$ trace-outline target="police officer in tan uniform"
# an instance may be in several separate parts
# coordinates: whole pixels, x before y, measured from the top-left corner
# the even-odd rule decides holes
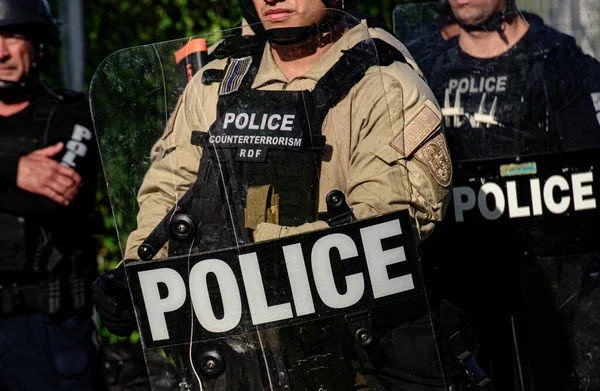
[[[407,63],[396,62],[369,73],[353,88],[351,93],[330,110],[323,124],[323,134],[331,147],[330,154],[323,159],[319,189],[319,212],[326,211],[325,197],[333,188],[343,191],[355,215],[358,219],[401,209],[408,209],[414,221],[419,240],[425,239],[443,216],[449,189],[451,170],[444,137],[441,131],[439,108],[429,88],[413,68]],[[137,230],[131,233],[128,240],[126,258],[138,258],[137,248],[196,179],[198,163],[202,154],[202,149],[191,144],[191,135],[194,130],[208,131],[208,127],[216,120],[220,84],[203,85],[200,74],[192,80],[175,109],[164,134],[155,147],[153,156],[154,162],[147,173],[138,195],[140,207]],[[251,88],[261,90],[311,90],[319,79],[338,60],[341,50],[353,47],[361,38],[362,29],[345,33],[340,41],[317,49],[314,53],[294,61],[282,60],[292,49],[288,46],[266,44],[261,65]],[[292,23],[309,24],[311,20],[302,20],[302,16],[291,17],[286,21],[271,21],[279,17],[327,7],[321,0],[275,1],[254,1],[258,16],[267,28],[286,28]],[[327,227],[325,222],[317,221],[292,228],[263,222],[257,226],[254,235],[256,240],[271,239]],[[378,35],[392,45],[401,46],[391,35],[377,29]],[[227,59],[213,61],[205,69],[224,69]],[[379,76],[383,74],[385,91],[371,88]],[[334,0],[329,6],[340,6]],[[167,255],[164,248],[160,255]]]
[[[355,48],[359,43],[378,38],[379,48],[390,53],[388,61],[369,67],[361,78],[327,110],[322,119],[321,133],[326,141],[313,202],[319,215],[327,211],[326,196],[332,190],[342,190],[354,215],[359,219],[399,210],[408,210],[413,220],[417,240],[422,241],[431,233],[436,222],[442,219],[448,199],[452,173],[450,160],[441,126],[441,113],[433,95],[411,60],[402,44],[382,29],[367,29],[364,24],[342,32],[330,30],[326,33],[315,32],[307,26],[314,25],[315,19],[327,17],[326,8],[349,8],[349,2],[312,0],[254,0],[253,4],[240,1],[246,20],[264,23],[253,28],[259,37],[267,35],[268,41],[256,59],[251,56],[217,58],[201,70],[190,82],[180,98],[169,120],[165,131],[152,150],[152,162],[138,194],[139,209],[137,229],[129,235],[125,259],[139,259],[139,247],[198,178],[207,151],[198,144],[197,138],[215,136],[211,130],[216,122],[226,129],[229,112],[220,112],[220,102],[238,92],[248,79],[250,91],[282,91],[282,95],[297,91],[312,91],[339,61],[342,54]],[[127,288],[121,273],[114,271],[105,274],[96,284],[95,297],[99,313],[105,325],[116,334],[128,334],[135,325],[132,312],[108,294],[107,285]],[[254,241],[273,239],[328,227],[326,221],[314,220],[295,225],[286,224],[284,217],[278,222],[263,216],[252,223]],[[165,257],[170,249],[157,249],[156,257]],[[245,213],[253,213],[248,206]]]
[[[427,238],[444,215],[452,178],[451,164],[442,128],[439,106],[404,46],[384,30],[357,21],[350,27],[342,14],[326,8],[348,9],[351,2],[311,0],[240,0],[245,19],[251,23],[255,36],[235,37],[240,41],[227,42],[215,50],[215,59],[199,71],[188,84],[177,103],[164,132],[151,150],[152,163],[146,174],[138,194],[139,209],[137,227],[128,237],[125,258],[146,260],[190,254],[189,242],[179,245],[175,239],[165,242],[151,240],[165,221],[188,215],[200,233],[192,242],[192,252],[216,250],[254,241],[263,241],[327,228],[328,196],[333,190],[342,191],[356,219],[362,219],[399,210],[408,210],[418,243]],[[126,335],[136,326],[122,267],[103,275],[94,286],[98,312],[105,326],[115,334]],[[391,355],[401,355],[397,362],[378,363],[378,370],[386,365],[398,367],[414,359],[392,341],[385,347]],[[435,356],[423,368],[439,367],[428,315],[428,345],[419,348]],[[301,127],[302,148],[295,148],[296,129]],[[241,216],[246,227],[227,227]],[[419,340],[410,332],[399,343]],[[231,240],[221,241],[231,230],[238,234]],[[272,183],[264,178],[275,172]],[[171,214],[175,207],[183,213]]]

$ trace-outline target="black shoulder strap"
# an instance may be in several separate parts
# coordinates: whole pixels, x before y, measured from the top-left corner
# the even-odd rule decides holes
[[[402,53],[393,46],[382,40],[378,39],[371,41],[362,41],[350,49],[344,51],[342,56],[338,61],[317,83],[313,92],[318,113],[319,124],[323,122],[329,110],[342,100],[349,92],[353,86],[357,84],[365,75],[369,68],[376,65],[383,66],[391,65],[394,62],[398,62],[407,63],[406,59]],[[376,53],[373,53],[373,42],[375,45]]]

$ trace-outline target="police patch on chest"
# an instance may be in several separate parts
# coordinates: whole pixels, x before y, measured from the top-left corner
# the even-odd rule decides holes
[[[301,122],[295,109],[236,108],[225,110],[213,126],[208,136],[208,144],[218,148],[228,148],[236,150],[235,155],[237,161],[248,161],[265,162],[270,149],[289,150],[301,150],[303,146],[303,133],[301,127]]]

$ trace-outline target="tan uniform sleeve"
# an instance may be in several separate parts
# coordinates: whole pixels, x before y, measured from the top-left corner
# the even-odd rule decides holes
[[[125,259],[138,259],[137,250],[139,246],[171,209],[196,179],[200,155],[200,148],[191,145],[191,134],[197,119],[193,117],[197,109],[196,89],[188,87],[180,99],[167,124],[164,134],[153,147],[151,153],[152,164],[146,174],[138,193],[139,211],[137,217],[137,229],[129,234],[127,241]],[[167,257],[166,246],[156,254],[156,258]]]
[[[417,242],[424,240],[433,230],[435,223],[442,219],[449,199],[452,169],[449,155],[441,124],[441,113],[432,92],[422,79],[406,64],[396,63],[382,69],[383,81],[376,80],[381,77],[376,73],[364,78],[360,84],[366,84],[357,94],[357,110],[355,122],[362,121],[360,142],[354,150],[348,178],[347,194],[349,204],[358,218],[362,218],[393,211],[407,209],[413,219]],[[381,94],[375,86],[383,84],[386,94]]]

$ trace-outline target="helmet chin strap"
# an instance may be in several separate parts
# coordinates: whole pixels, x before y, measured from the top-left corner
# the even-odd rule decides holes
[[[310,37],[317,37],[324,33],[334,31],[334,25],[341,19],[340,15],[332,14],[329,12],[325,22],[314,24],[308,26],[280,28],[265,30],[266,37],[270,43],[283,46],[296,45],[306,42]]]
[[[265,31],[268,41],[273,44],[284,46],[297,45],[306,42],[311,37],[315,37],[323,32],[330,31],[332,26],[328,23],[318,25],[314,25],[303,27],[295,27],[271,29]]]

